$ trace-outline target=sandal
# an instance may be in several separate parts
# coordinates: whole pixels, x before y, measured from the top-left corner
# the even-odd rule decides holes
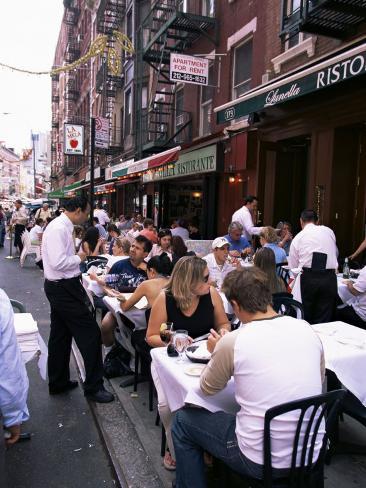
[[[173,459],[170,453],[171,452],[166,451],[165,455],[163,459],[163,464],[164,468],[170,471],[174,471],[176,468],[176,461],[174,460]]]

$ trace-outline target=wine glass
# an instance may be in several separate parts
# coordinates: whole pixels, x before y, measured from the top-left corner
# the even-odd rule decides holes
[[[174,334],[173,343],[174,341],[174,346],[179,355],[177,362],[181,363],[181,362],[185,361],[183,359],[183,353],[188,345],[189,344],[189,340],[188,331],[186,330],[176,330]]]
[[[160,337],[163,342],[168,343],[170,342],[171,337],[173,330],[173,322],[164,322],[166,323],[162,323],[160,327]]]

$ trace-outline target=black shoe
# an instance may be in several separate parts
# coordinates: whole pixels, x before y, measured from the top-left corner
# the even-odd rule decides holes
[[[114,401],[114,395],[108,391],[102,388],[96,392],[92,393],[85,393],[85,397],[89,400],[99,403],[108,403]]]
[[[78,381],[74,381],[70,380],[65,386],[61,387],[49,386],[49,392],[51,395],[60,394],[74,389],[78,387]]]

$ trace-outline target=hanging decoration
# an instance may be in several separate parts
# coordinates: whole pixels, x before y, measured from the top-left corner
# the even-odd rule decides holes
[[[104,54],[107,49],[107,62],[108,68],[113,75],[117,76],[120,74],[121,66],[121,62],[119,58],[118,52],[114,47],[107,48],[108,36],[106,35],[99,35],[91,44],[88,52],[77,60],[67,65],[55,68],[50,71],[32,71],[8,65],[0,62],[0,67],[6,68],[18,72],[35,75],[48,75],[53,76],[63,72],[67,72],[75,69],[79,66],[86,63],[90,59]],[[131,40],[124,34],[117,31],[112,31],[117,44],[121,50],[125,51],[129,54],[134,54],[134,49]]]

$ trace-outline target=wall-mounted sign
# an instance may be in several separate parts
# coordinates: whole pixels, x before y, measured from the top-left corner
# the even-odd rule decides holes
[[[147,171],[142,176],[143,183],[165,179],[196,175],[216,171],[217,167],[217,145],[212,145],[207,147],[180,155],[178,160]]]
[[[95,147],[99,148],[108,149],[109,145],[109,131],[110,129],[109,118],[97,117],[95,119]]]
[[[100,167],[96,167],[94,170],[94,178],[96,179],[101,177],[101,169]],[[86,182],[90,181],[90,173],[89,169],[86,173],[85,180]]]
[[[170,80],[172,81],[202,85],[208,85],[209,60],[208,59],[174,53],[170,53]]]
[[[217,123],[221,124],[247,115],[297,98],[346,81],[359,76],[366,76],[366,43],[356,47],[301,71],[292,75],[281,79],[251,92],[228,104],[215,108],[217,119]]]
[[[64,154],[71,155],[84,155],[84,126],[80,125],[68,124],[64,124]]]
[[[61,143],[57,143],[56,148],[56,165],[59,167],[63,166],[62,165],[62,145]]]

